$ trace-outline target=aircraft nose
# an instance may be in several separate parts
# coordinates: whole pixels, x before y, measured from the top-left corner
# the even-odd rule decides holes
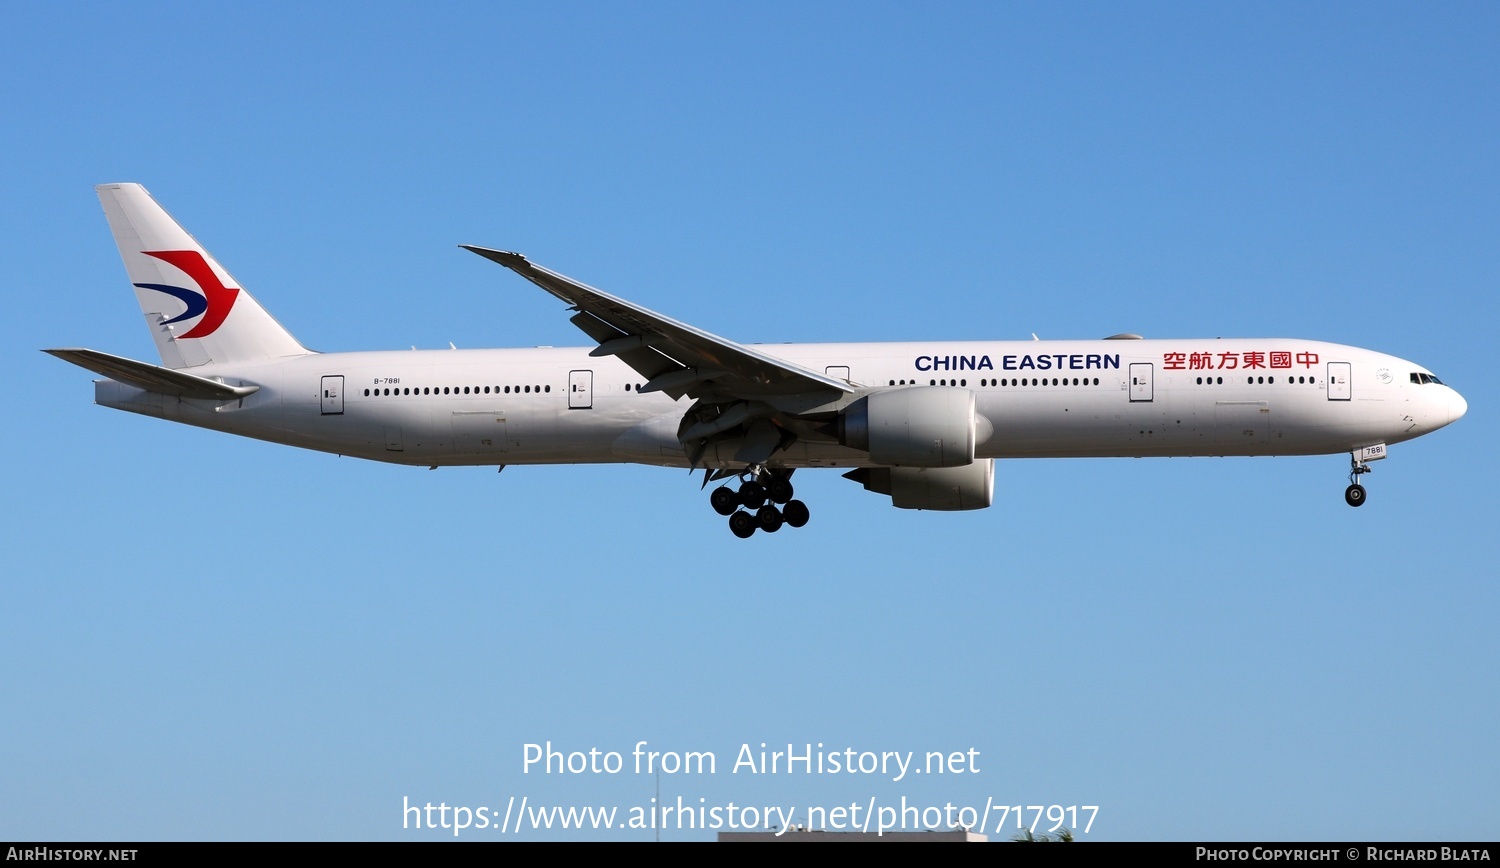
[[[1455,390],[1450,388],[1448,401],[1449,419],[1450,423],[1456,421],[1467,413],[1468,406],[1466,400]]]

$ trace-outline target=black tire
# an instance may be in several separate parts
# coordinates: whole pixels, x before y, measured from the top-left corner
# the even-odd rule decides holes
[[[743,505],[752,510],[757,510],[766,502],[766,487],[757,482],[751,480],[742,485],[738,495]]]
[[[760,528],[769,533],[773,533],[779,530],[784,522],[782,513],[774,505],[766,504],[760,508],[756,514],[756,520]]]
[[[729,518],[729,526],[734,535],[742,539],[746,539],[752,536],[758,527],[756,517],[745,511],[736,511]]]
[[[794,528],[799,528],[807,524],[810,514],[808,507],[799,500],[791,500],[785,504],[782,510],[783,518],[788,525]]]
[[[773,477],[766,485],[767,496],[770,501],[779,504],[784,504],[790,501],[794,495],[794,488],[788,479],[781,477]]]
[[[740,504],[740,499],[737,493],[724,485],[712,491],[710,497],[710,501],[714,510],[721,515],[728,516],[733,514]]]
[[[1365,488],[1361,485],[1356,483],[1351,485],[1346,489],[1345,496],[1346,503],[1352,507],[1358,507],[1363,505],[1366,499],[1366,493]]]

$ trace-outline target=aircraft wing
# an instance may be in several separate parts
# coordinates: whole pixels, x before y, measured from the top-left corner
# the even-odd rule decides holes
[[[578,312],[570,320],[600,345],[590,354],[597,356],[615,355],[647,379],[640,392],[663,391],[675,398],[685,395],[706,401],[727,398],[749,400],[814,393],[826,393],[830,399],[857,391],[848,383],[762,353],[613,296],[528,261],[520,254],[461,244],[465,249],[505,266],[565,302]]]

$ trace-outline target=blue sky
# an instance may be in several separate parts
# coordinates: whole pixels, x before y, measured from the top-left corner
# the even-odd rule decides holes
[[[1500,133],[1500,12],[1488,4],[690,4],[109,6],[57,3],[12,8],[0,62],[8,297],[18,306],[1,324],[10,398],[0,585],[0,839],[414,839],[452,835],[401,829],[401,799],[468,806],[648,804],[651,776],[523,774],[521,746],[715,751],[718,774],[663,777],[662,797],[694,804],[1099,804],[1090,838],[1493,840],[1499,803],[1495,464],[1484,445],[1493,431]],[[685,472],[627,466],[417,470],[301,452],[92,407],[89,375],[37,351],[77,345],[155,360],[91,186],[141,181],[305,344],[324,350],[581,344],[557,301],[455,244],[502,247],[695,325],[742,341],[1089,338],[1130,330],[1155,337],[1294,336],[1366,346],[1423,363],[1467,396],[1469,416],[1377,463],[1366,507],[1344,506],[1346,457],[1009,462],[998,465],[994,508],[964,515],[903,512],[831,473],[796,477],[814,517],[805,530],[735,541]],[[979,750],[979,773],[938,779],[729,774],[741,743],[882,751]],[[520,838],[653,837],[550,831]]]

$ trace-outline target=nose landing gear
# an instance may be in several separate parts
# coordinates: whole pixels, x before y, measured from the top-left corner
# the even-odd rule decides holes
[[[758,529],[770,533],[776,532],[784,525],[796,528],[804,526],[811,516],[806,504],[793,499],[794,490],[790,480],[792,470],[773,470],[763,467],[750,467],[740,475],[742,482],[738,490],[725,486],[718,487],[710,494],[710,502],[716,512],[728,517],[731,531],[739,538],[749,538]]]
[[[1384,443],[1351,451],[1351,468],[1349,476],[1350,485],[1345,489],[1345,502],[1352,507],[1358,507],[1364,504],[1367,496],[1364,486],[1359,483],[1359,477],[1373,471],[1368,462],[1386,457],[1386,449]]]

